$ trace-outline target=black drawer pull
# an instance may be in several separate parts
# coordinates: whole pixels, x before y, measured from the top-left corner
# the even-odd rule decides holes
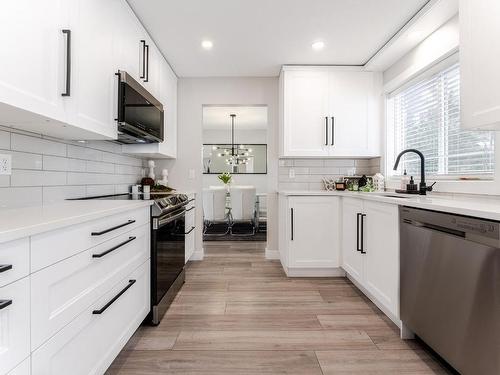
[[[62,33],[66,35],[66,73],[65,92],[60,95],[64,96],[70,96],[71,94],[71,30],[67,29],[62,29]]]
[[[139,78],[143,79],[145,78],[146,62],[146,54],[145,52],[146,48],[146,44],[145,40],[141,40],[142,48],[142,72]]]
[[[0,300],[0,310],[1,310],[12,304],[12,300]]]
[[[100,258],[129,243],[136,239],[136,237],[134,236],[130,236],[129,239],[107,250],[101,253],[92,255],[93,258]]]
[[[0,273],[2,273],[12,269],[13,268],[12,265],[8,264],[10,265],[0,265]]]
[[[193,225],[190,230],[187,232],[185,232],[185,235],[187,235],[191,233],[195,228]]]
[[[185,212],[188,212],[194,209],[196,207],[194,206],[190,207],[190,208],[185,210]]]
[[[104,306],[101,309],[92,311],[92,314],[100,315],[101,314],[107,309],[121,296],[135,283],[136,283],[136,280],[129,280],[129,282],[125,288],[124,288]]]
[[[129,220],[128,222],[124,223],[108,229],[98,232],[92,232],[91,235],[94,236],[99,236],[110,232],[128,225],[135,223],[135,220]]]

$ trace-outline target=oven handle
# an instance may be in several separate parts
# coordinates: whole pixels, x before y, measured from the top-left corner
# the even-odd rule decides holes
[[[170,223],[170,222],[179,218],[185,215],[186,210],[182,210],[180,213],[162,220],[158,220],[157,227],[158,229],[164,225]]]

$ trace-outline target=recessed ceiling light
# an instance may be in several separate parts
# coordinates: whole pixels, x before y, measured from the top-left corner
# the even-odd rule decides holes
[[[326,44],[322,41],[317,41],[312,44],[312,49],[318,51],[323,49],[325,45]]]
[[[209,50],[213,48],[213,42],[209,40],[203,40],[201,44],[202,48],[206,50]]]

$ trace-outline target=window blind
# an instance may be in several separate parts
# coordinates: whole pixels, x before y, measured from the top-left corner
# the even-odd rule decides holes
[[[460,79],[459,64],[455,63],[441,71],[402,90],[389,98],[388,103],[388,110],[393,132],[393,155],[387,155],[393,159],[404,149],[415,148],[421,151],[426,159],[426,173],[433,175],[449,175],[453,176],[466,175],[488,175],[494,172],[494,134],[490,132],[460,130]],[[408,174],[418,175],[420,167],[420,160],[415,154],[407,154],[403,157],[401,170],[406,169]]]

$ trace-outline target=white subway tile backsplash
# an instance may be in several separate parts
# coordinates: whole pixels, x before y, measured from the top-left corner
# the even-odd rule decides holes
[[[49,186],[66,185],[66,173],[64,172],[45,171],[27,170],[18,170],[16,169],[12,171],[11,180],[11,186]]]
[[[114,173],[115,169],[115,165],[114,164],[101,162],[87,161],[86,164],[86,171],[88,172],[101,173],[106,173],[111,174],[109,173]]]
[[[355,167],[355,160],[347,159],[327,159],[329,160],[325,160],[325,166],[328,167]]]
[[[363,174],[372,175],[379,171],[380,165],[380,157],[373,159],[365,159],[361,160],[347,159],[283,159],[279,161],[279,167],[278,184],[280,190],[324,190],[323,178],[334,179],[354,174],[359,175]],[[288,176],[291,169],[296,173],[293,179]],[[286,160],[286,164],[282,162]]]
[[[113,185],[87,185],[86,188],[86,196],[98,196],[115,194],[115,186]]]
[[[129,185],[137,183],[141,180],[143,160],[121,153],[121,145],[115,143],[102,141],[92,141],[81,143],[53,138],[16,130],[0,126],[0,153],[12,154],[13,170],[11,176],[0,176],[0,207],[14,207],[34,205],[54,202],[70,198],[94,195],[102,195],[118,193],[125,193],[129,191]]]
[[[43,170],[66,171],[82,172],[86,171],[86,161],[78,159],[65,158],[61,157],[49,156],[43,155]]]
[[[12,155],[12,169],[23,169],[42,170],[42,155],[37,154],[20,152],[12,151],[5,152]]]
[[[0,175],[0,187],[6,187],[10,186],[10,176],[8,175]]]
[[[293,163],[294,166],[299,167],[320,167],[324,166],[324,160],[320,159],[295,159]]]
[[[68,186],[47,186],[43,187],[43,203],[51,203],[60,201],[65,199],[85,197],[86,195],[86,186],[72,186],[66,185]]]
[[[68,145],[67,154],[68,157],[72,158],[88,160],[101,161],[103,160],[103,152],[98,150],[92,149],[85,147],[76,146],[72,145]]]
[[[0,149],[6,149],[6,150],[10,149],[10,133],[5,131],[0,131]]]
[[[40,138],[19,134],[15,133],[11,133],[11,149],[15,151],[22,151],[26,152],[50,155],[62,156],[66,156],[67,148],[66,144]]]
[[[42,204],[42,187],[7,187],[5,188],[0,188],[0,208],[24,207],[38,205]]]

